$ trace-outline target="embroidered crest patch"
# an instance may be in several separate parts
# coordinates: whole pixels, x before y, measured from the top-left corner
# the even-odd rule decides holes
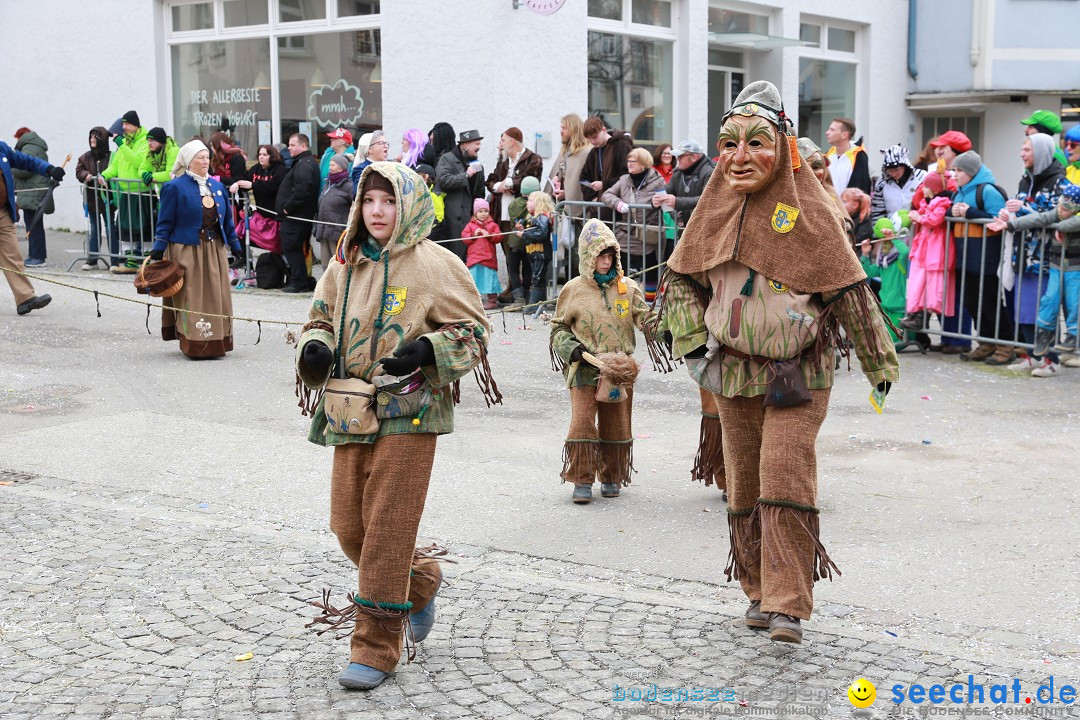
[[[407,287],[388,286],[384,298],[384,306],[383,304],[384,313],[388,315],[396,315],[403,311],[406,305],[407,291]]]
[[[620,300],[616,299],[614,302],[614,308],[616,317],[622,319],[627,317],[629,313],[629,300]]]
[[[782,234],[789,232],[794,226],[800,212],[797,208],[778,202],[772,216],[771,222],[773,229]]]
[[[781,294],[787,292],[789,288],[788,286],[778,281],[772,280],[768,281],[769,286],[773,292],[777,294]]]

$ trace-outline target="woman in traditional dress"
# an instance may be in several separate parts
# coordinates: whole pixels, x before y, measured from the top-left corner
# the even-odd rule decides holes
[[[228,276],[229,259],[226,251],[238,257],[242,251],[236,235],[225,186],[209,176],[210,151],[201,141],[194,140],[181,147],[173,172],[176,178],[162,186],[154,243],[151,258],[155,260],[167,259],[179,263],[185,271],[182,289],[171,297],[163,298],[162,337],[166,341],[179,340],[182,352],[193,359],[219,357],[232,350],[231,294]]]

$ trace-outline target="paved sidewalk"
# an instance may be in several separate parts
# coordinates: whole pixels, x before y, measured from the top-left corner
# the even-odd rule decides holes
[[[333,680],[347,655],[347,641],[317,636],[302,626],[315,611],[305,604],[328,586],[344,592],[354,579],[330,534],[241,520],[229,508],[205,507],[148,491],[110,491],[62,478],[1,475],[0,535],[3,547],[15,549],[0,570],[5,593],[0,599],[0,718],[387,718],[608,718],[673,708],[735,713],[739,699],[773,717],[850,717],[846,686],[862,675],[878,683],[878,708],[887,707],[887,683],[966,683],[969,672],[985,683],[1019,676],[1029,693],[1049,675],[1077,677],[1076,663],[1049,665],[1004,646],[971,643],[968,627],[947,635],[916,619],[897,633],[834,615],[859,615],[859,609],[821,608],[801,647],[776,645],[740,624],[744,601],[737,589],[467,546],[453,547],[436,626],[411,665],[402,665],[392,679],[371,693],[348,693]],[[730,688],[736,701],[647,704],[613,700],[613,689],[649,688]]]

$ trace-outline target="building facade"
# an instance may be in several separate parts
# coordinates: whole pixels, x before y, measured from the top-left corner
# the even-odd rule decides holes
[[[735,0],[241,0],[41,0],[15,4],[6,11],[6,59],[0,68],[7,98],[0,110],[0,137],[9,138],[16,127],[29,126],[50,142],[52,160],[85,152],[90,127],[109,124],[130,108],[138,111],[145,127],[160,125],[180,143],[226,125],[251,158],[258,143],[283,142],[296,130],[318,138],[318,151],[326,147],[325,133],[341,125],[356,132],[382,127],[390,137],[392,156],[403,131],[449,121],[458,131],[476,128],[486,138],[480,160],[492,168],[498,134],[511,125],[523,129],[527,144],[550,163],[559,151],[559,118],[566,113],[600,114],[611,126],[628,130],[645,147],[691,139],[713,151],[720,118],[744,84],[763,78],[777,84],[799,132],[824,145],[823,131],[833,116],[853,117],[876,172],[880,147],[917,140],[921,131],[911,119],[906,49],[907,1],[811,0],[748,3]],[[58,211],[46,221],[52,227],[82,227],[81,201],[72,189],[57,191]]]
[[[913,117],[913,131],[918,147],[949,128],[965,132],[1003,187],[1013,191],[1023,171],[1020,154],[1025,128],[1020,121],[1039,109],[1049,110],[1061,116],[1066,130],[1080,121],[1080,35],[1066,30],[1080,20],[1080,4],[1074,0],[968,0],[944,3],[927,0],[913,0],[916,16],[911,38],[911,80],[908,105]]]

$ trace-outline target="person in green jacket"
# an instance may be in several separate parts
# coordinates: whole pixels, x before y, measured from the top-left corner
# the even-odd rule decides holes
[[[152,218],[151,195],[139,179],[143,161],[149,152],[148,131],[142,127],[136,111],[132,110],[124,114],[120,122],[122,131],[114,136],[113,140],[117,147],[110,160],[109,165],[101,175],[101,181],[109,189],[110,201],[118,207],[118,225],[120,242],[129,244],[128,256],[125,262],[112,267],[110,271],[116,273],[136,273],[142,258],[142,243],[144,239],[152,240]]]
[[[892,223],[888,218],[880,218],[874,225],[874,242],[877,246],[876,251],[872,249],[872,244],[869,239],[862,241],[860,261],[868,278],[880,278],[880,298],[882,307],[895,326],[899,327],[905,313],[908,269],[909,246],[901,236],[896,236]],[[890,326],[889,332],[895,344],[903,341]]]
[[[172,180],[172,170],[180,149],[172,138],[167,136],[164,128],[154,127],[147,134],[148,152],[140,165],[139,176],[146,185],[150,186],[163,184]]]
[[[50,182],[48,177],[32,171],[25,171],[12,167],[18,208],[22,211],[24,223],[28,226],[28,256],[24,265],[30,267],[45,266],[47,257],[44,217],[39,218],[33,227],[29,227],[31,221],[37,213]],[[27,128],[21,128],[16,133],[16,141],[15,150],[48,163],[47,144],[37,133]],[[47,200],[44,214],[54,213],[54,203],[51,197]]]

